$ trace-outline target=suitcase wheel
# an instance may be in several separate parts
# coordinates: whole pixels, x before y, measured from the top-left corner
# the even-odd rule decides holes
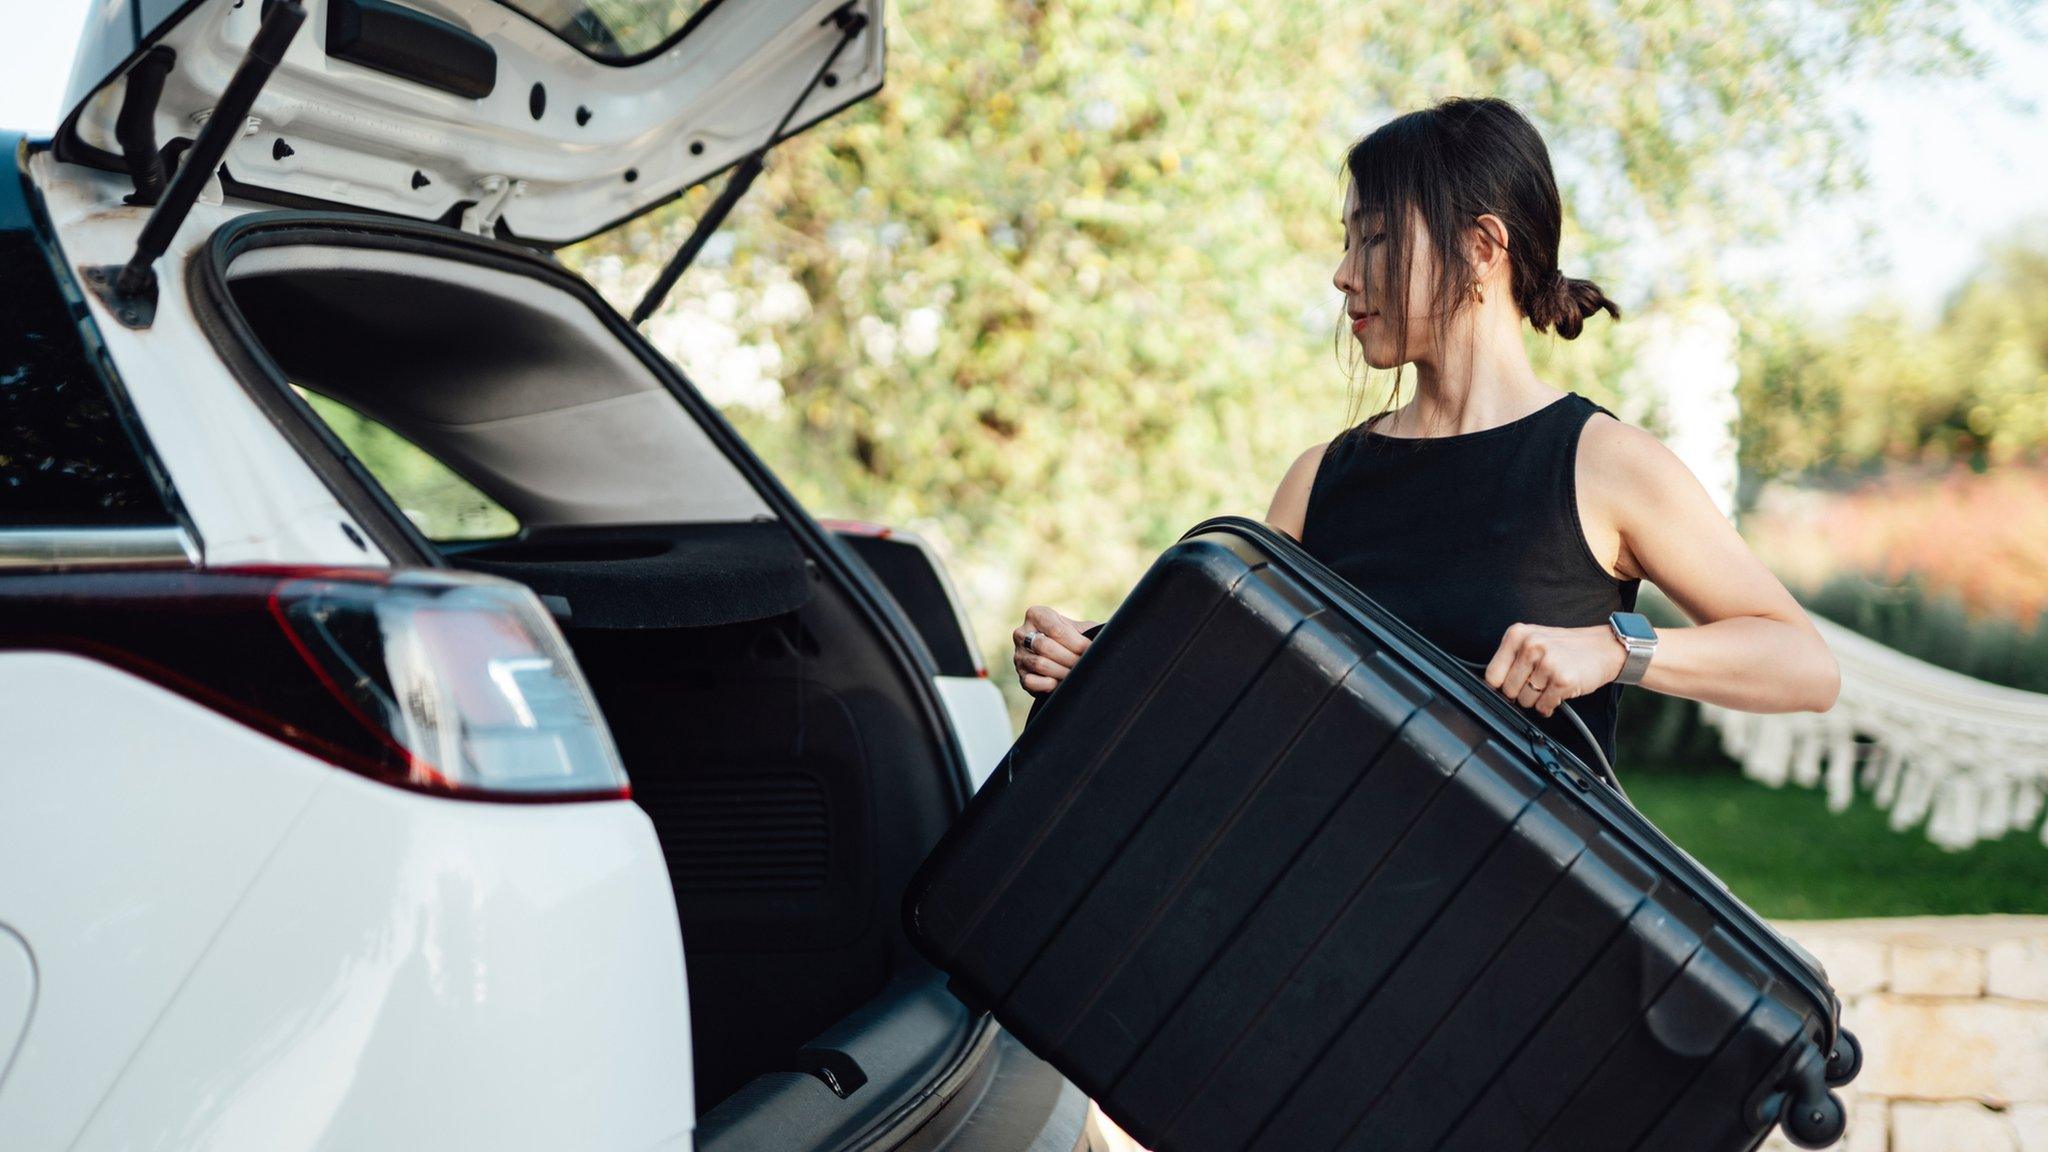
[[[1840,1099],[1829,1088],[1825,1073],[1834,1063],[1815,1046],[1803,1047],[1774,1090],[1757,1104],[1757,1119],[1780,1126],[1791,1143],[1801,1148],[1818,1149],[1832,1145],[1841,1137],[1846,1127],[1846,1112]],[[1836,1052],[1854,1055],[1857,1050],[1851,1037],[1848,1045],[1837,1044]]]
[[[1838,1032],[1838,1041],[1833,1051],[1829,1053],[1825,1071],[1825,1081],[1831,1087],[1838,1087],[1852,1081],[1860,1070],[1863,1058],[1860,1044],[1852,1032],[1842,1027]]]
[[[1784,1113],[1781,1118],[1782,1127],[1790,1141],[1801,1148],[1818,1149],[1832,1145],[1842,1136],[1846,1125],[1846,1111],[1835,1093],[1828,1091],[1817,1097],[1802,1097],[1796,1094],[1788,1095]]]

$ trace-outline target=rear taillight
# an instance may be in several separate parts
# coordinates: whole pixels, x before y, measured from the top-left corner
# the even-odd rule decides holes
[[[817,521],[819,525],[829,531],[859,536],[882,538],[889,538],[895,531],[890,525],[854,519],[832,518],[822,518]]]
[[[559,631],[530,589],[499,578],[434,570],[236,568],[186,572],[116,572],[10,576],[0,580],[0,646],[68,650],[128,669],[323,759],[386,783],[442,795],[487,800],[549,801],[627,797],[629,786],[611,737]]]

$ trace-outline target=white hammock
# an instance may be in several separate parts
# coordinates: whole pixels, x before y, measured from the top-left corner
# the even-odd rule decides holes
[[[1980,840],[2039,825],[2039,838],[2048,845],[2048,821],[2042,818],[2048,786],[2048,695],[1987,683],[1900,653],[1831,621],[1812,616],[1841,666],[1841,689],[1836,705],[1827,712],[1747,713],[1701,702],[1701,718],[1719,728],[1723,750],[1741,763],[1745,775],[1777,788],[1789,780],[1808,788],[1825,781],[1829,810],[1846,810],[1857,782],[1870,790],[1876,806],[1890,809],[1889,827],[1903,832],[1925,817],[1929,840],[1957,852]]]

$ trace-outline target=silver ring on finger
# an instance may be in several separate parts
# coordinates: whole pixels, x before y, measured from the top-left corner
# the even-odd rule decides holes
[[[1031,649],[1035,649],[1035,640],[1043,634],[1034,628],[1026,631],[1023,642],[1025,647]]]

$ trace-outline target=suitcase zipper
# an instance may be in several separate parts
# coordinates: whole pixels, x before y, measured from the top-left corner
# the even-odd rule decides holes
[[[1581,760],[1490,689],[1481,694],[1488,702],[1487,710],[1509,730],[1527,736],[1533,752],[1548,773],[1586,796],[1588,806],[1628,839],[1643,855],[1659,864],[1700,902],[1718,913],[1723,922],[1734,925],[1760,954],[1771,960],[1819,1009],[1825,1023],[1824,1055],[1838,1043],[1838,999],[1787,940],[1740,902],[1690,854],[1661,834],[1626,798],[1606,787],[1591,789],[1593,774]],[[1471,693],[1447,672],[1449,655],[1347,581],[1331,572],[1292,538],[1259,521],[1237,515],[1219,515],[1204,520],[1182,534],[1181,541],[1216,529],[1234,532],[1288,557],[1321,593],[1353,605],[1403,644],[1410,662],[1424,669],[1457,699]],[[1557,758],[1560,750],[1578,768],[1575,772]],[[1700,883],[1700,876],[1715,879],[1713,886]],[[1683,860],[1672,860],[1669,851],[1676,851]]]

